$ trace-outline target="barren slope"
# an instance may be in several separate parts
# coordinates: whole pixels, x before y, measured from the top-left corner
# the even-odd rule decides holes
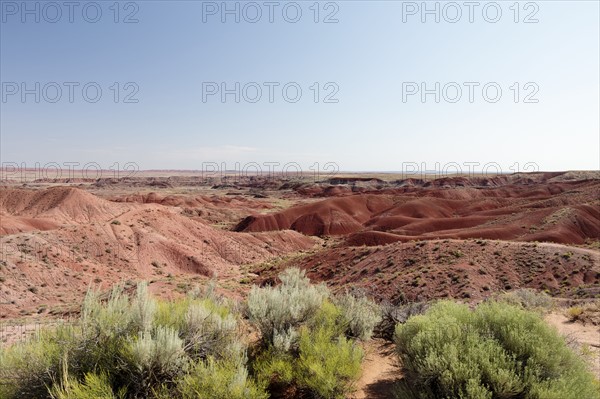
[[[597,240],[600,235],[600,180],[586,181],[547,183],[532,186],[528,184],[497,186],[490,188],[457,187],[449,189],[431,188],[418,188],[387,190],[375,193],[349,195],[325,199],[311,204],[296,206],[282,211],[264,215],[254,214],[243,219],[236,227],[235,231],[267,231],[291,229],[310,235],[345,235],[357,233],[348,240],[353,245],[373,245],[420,239],[457,238],[478,238],[525,241],[545,241],[568,244],[583,244],[588,240]]]
[[[33,223],[21,232],[3,235],[0,239],[2,257],[0,265],[2,316],[13,315],[24,310],[39,310],[39,306],[51,307],[61,303],[66,304],[80,299],[90,283],[106,287],[120,281],[131,280],[168,279],[183,275],[240,279],[239,265],[260,261],[314,246],[314,239],[292,231],[257,233],[235,233],[213,227],[200,219],[183,216],[181,209],[157,204],[113,203],[74,188],[35,190],[18,190],[2,192],[2,208],[10,217],[1,216],[0,226],[5,233],[15,230],[14,221],[26,216],[37,223],[56,222],[39,230]]]

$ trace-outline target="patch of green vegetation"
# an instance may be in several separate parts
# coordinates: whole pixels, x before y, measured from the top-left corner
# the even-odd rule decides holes
[[[568,260],[574,255],[573,252],[569,251],[570,252],[567,252],[561,255],[562,258]]]
[[[471,398],[475,399],[510,398],[541,398],[572,399],[597,397],[600,391],[582,359],[567,347],[564,340],[536,314],[505,303],[489,302],[480,305],[473,311],[466,305],[445,301],[432,306],[424,315],[414,317],[396,328],[395,339],[399,356],[405,367],[405,376],[398,390],[399,398]]]
[[[464,256],[463,252],[459,250],[453,250],[455,251],[451,251],[451,254],[456,258],[460,258]]]
[[[101,301],[99,292],[90,291],[85,300],[79,321],[72,325],[61,325],[54,329],[41,331],[37,339],[0,349],[0,396],[4,399],[20,398],[49,399],[178,398],[266,398],[266,394],[247,373],[245,358],[245,347],[239,333],[239,315],[234,315],[223,300],[205,295],[201,297],[191,295],[183,300],[172,302],[158,301],[149,296],[146,284],[139,284],[135,297],[129,298],[119,286],[114,289],[107,301]],[[209,370],[211,383],[207,385],[202,382],[202,370]]]
[[[312,397],[325,398],[345,398],[352,388],[353,383],[359,376],[363,353],[361,348],[354,342],[354,338],[369,339],[375,327],[381,319],[379,308],[365,297],[356,297],[348,294],[338,297],[333,297],[324,285],[312,285],[303,272],[297,269],[288,269],[278,277],[283,283],[276,287],[253,288],[248,298],[248,312],[251,321],[256,324],[261,332],[261,341],[256,351],[252,367],[259,381],[270,390],[295,388],[306,393]]]

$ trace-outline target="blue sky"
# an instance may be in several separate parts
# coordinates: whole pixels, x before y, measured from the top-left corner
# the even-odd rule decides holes
[[[343,171],[399,171],[408,162],[424,163],[424,169],[438,169],[451,163],[497,163],[505,173],[517,164],[535,163],[540,170],[598,169],[600,160],[599,91],[599,1],[549,1],[527,2],[482,2],[473,11],[471,24],[465,2],[456,2],[463,16],[455,23],[458,13],[446,2],[427,2],[428,9],[439,8],[439,24],[433,14],[422,14],[422,2],[395,1],[273,2],[273,23],[264,2],[226,2],[229,9],[239,8],[239,24],[233,14],[220,15],[224,2],[170,1],[99,2],[74,2],[72,18],[63,2],[26,2],[32,14],[25,13],[21,2],[1,1],[0,60],[2,86],[0,155],[2,163],[13,162],[32,166],[36,163],[94,162],[106,169],[115,163],[135,162],[142,169],[201,169],[204,162],[225,162],[228,169],[251,162],[297,162],[304,168],[333,161]],[[239,81],[239,103],[234,95],[206,94],[207,88],[234,88]],[[439,81],[439,103],[433,93],[421,98],[422,85],[434,92]],[[469,101],[469,86],[464,82],[473,82],[473,102]],[[255,103],[256,86],[261,87],[262,97]],[[97,86],[103,91],[97,102],[93,102]],[[54,103],[57,85],[63,96]],[[268,101],[269,84],[273,89],[273,102]],[[417,87],[419,92],[408,96],[407,90]],[[303,93],[294,103],[297,86]],[[338,23],[323,23],[327,15]],[[494,24],[498,7],[503,12]],[[138,23],[123,23],[127,16]],[[23,87],[33,92],[22,97]],[[302,13],[293,24],[297,8]],[[457,101],[457,85],[463,92]],[[69,84],[74,96],[69,102]],[[263,14],[257,17],[255,4]],[[287,98],[281,90],[287,84]],[[87,84],[87,98],[82,89]]]

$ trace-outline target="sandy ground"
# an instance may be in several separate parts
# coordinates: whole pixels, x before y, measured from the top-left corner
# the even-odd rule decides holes
[[[584,356],[596,378],[600,379],[600,326],[586,325],[579,323],[573,323],[569,322],[566,316],[560,313],[552,313],[545,317],[546,321],[553,326],[566,338],[567,342],[572,342],[575,347],[580,350],[584,347],[584,352],[588,352]]]
[[[400,377],[400,369],[398,365],[393,345],[383,340],[377,339],[370,342],[365,345],[365,358],[363,362],[363,369],[362,374],[357,384],[357,391],[349,398],[354,399],[378,399],[391,398],[395,381]]]

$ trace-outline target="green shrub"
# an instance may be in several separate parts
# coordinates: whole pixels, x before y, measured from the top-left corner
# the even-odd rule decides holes
[[[344,336],[332,337],[332,331],[325,326],[312,331],[303,327],[300,336],[300,352],[297,364],[297,380],[300,387],[307,388],[312,392],[322,398],[344,398],[352,389],[352,384],[360,375],[363,354],[362,349],[352,342],[347,340]]]
[[[567,347],[563,339],[536,314],[505,303],[492,302],[484,303],[472,312],[467,306],[449,302],[440,302],[429,309],[424,315],[412,317],[405,324],[397,326],[395,337],[398,352],[405,370],[405,376],[399,389],[399,397],[404,398],[521,398],[525,399],[568,398],[593,398],[599,393],[593,379],[582,360]]]
[[[106,300],[102,300],[99,292],[90,290],[87,294],[82,307],[81,315],[77,328],[77,333],[73,335],[73,343],[69,346],[61,345],[62,356],[68,360],[68,372],[72,379],[82,380],[86,374],[104,373],[113,387],[127,387],[129,396],[138,396],[137,388],[141,389],[147,381],[137,384],[137,380],[132,382],[130,377],[142,375],[143,371],[134,374],[133,370],[144,370],[145,365],[139,364],[132,366],[133,352],[129,351],[133,346],[132,342],[140,337],[148,338],[156,333],[153,329],[153,322],[156,311],[156,305],[155,300],[151,298],[145,283],[139,283],[136,293],[132,298],[125,294],[121,286],[114,287]]]
[[[144,331],[139,333],[139,337],[130,337],[121,349],[120,354],[123,363],[123,372],[128,382],[128,391],[134,392],[139,396],[148,397],[154,388],[166,382],[172,381],[186,369],[187,361],[183,347],[183,342],[176,331],[168,327],[158,327],[154,332]]]
[[[170,327],[181,332],[185,327],[185,319],[192,300],[187,298],[174,301],[168,301],[158,300],[156,310],[154,317],[154,327],[164,326],[165,327]]]
[[[343,336],[348,328],[348,326],[342,310],[332,302],[326,299],[321,305],[314,315],[305,325],[312,331],[319,329],[324,329],[329,332],[330,337],[334,337]]]
[[[210,305],[206,302],[196,303],[189,306],[185,317],[185,321],[182,332],[188,352],[192,353],[194,358],[205,358],[209,356],[220,358],[231,357],[235,357],[241,349],[238,345],[239,342],[237,322],[234,317],[230,314]]]
[[[326,300],[321,307],[309,321],[299,329],[297,346],[284,351],[280,346],[273,345],[259,354],[252,363],[253,371],[261,385],[268,388],[271,392],[281,390],[287,387],[294,387],[317,398],[342,398],[352,390],[353,382],[358,378],[363,354],[362,349],[343,335],[347,327],[341,310],[332,303]]]
[[[266,387],[283,386],[291,385],[295,379],[295,372],[294,368],[296,359],[291,353],[282,352],[274,348],[271,348],[260,353],[251,364],[254,374],[261,385]]]
[[[117,396],[113,391],[108,379],[105,375],[86,374],[83,382],[79,382],[75,379],[68,376],[61,386],[54,386],[50,391],[51,397],[54,399],[123,399],[125,396],[125,391],[121,390]]]
[[[189,373],[181,378],[177,383],[177,389],[180,394],[182,399],[265,399],[269,396],[251,380],[244,365],[231,360],[218,360],[210,357],[205,361],[199,361]]]
[[[248,301],[247,312],[262,334],[261,340],[254,349],[248,372],[246,346],[243,339],[240,314],[235,312],[233,305],[215,294],[214,288],[193,293],[180,300],[171,302],[152,299],[146,284],[140,283],[134,295],[128,296],[122,287],[115,287],[106,297],[95,291],[88,292],[83,304],[80,319],[71,325],[43,331],[37,339],[0,349],[0,399],[172,399],[223,398],[263,399],[276,392],[265,390],[278,386],[291,389],[292,393],[317,398],[341,398],[348,394],[360,372],[360,365],[363,354],[354,337],[367,338],[375,322],[376,306],[365,299],[346,296],[330,300],[328,291],[324,285],[312,285],[299,269],[292,269],[281,274],[280,287],[254,288]]]
[[[85,297],[82,309],[81,320],[85,334],[108,338],[125,335],[133,330],[132,322],[133,316],[131,310],[129,298],[125,295],[121,286],[115,286],[110,295],[105,303],[102,302],[100,293],[98,291],[90,290]]]
[[[147,283],[140,283],[137,287],[136,295],[133,301],[131,301],[131,322],[136,330],[143,332],[147,332],[152,328],[157,305],[155,300],[149,294]]]
[[[580,322],[584,324],[589,324],[597,326],[600,325],[600,300],[594,300],[594,301],[583,303],[566,309],[565,314],[568,318],[570,322]]]
[[[62,345],[71,346],[71,342],[67,341],[69,334],[59,334],[55,336],[43,330],[38,339],[22,344],[13,345],[6,348],[0,348],[0,398],[43,398],[48,396],[47,387],[51,385],[53,381],[59,378],[60,372],[60,364],[64,350]],[[65,340],[61,340],[58,335],[64,335]]]
[[[254,389],[251,381],[237,384],[246,371],[245,345],[237,325],[238,317],[230,311],[223,301],[195,295],[173,302],[157,301],[150,296],[146,285],[141,283],[133,297],[127,296],[120,287],[115,287],[104,301],[98,292],[90,291],[84,300],[80,320],[73,325],[42,331],[39,338],[0,349],[0,399],[45,399],[49,398],[64,399],[125,397],[130,399],[167,397],[173,399],[183,399],[176,389],[187,374],[204,370],[203,378],[207,379],[208,372],[226,372],[230,363],[237,365],[230,391],[235,393],[238,385]],[[213,363],[198,363],[214,357]],[[209,389],[204,397],[213,397]]]
[[[566,315],[569,319],[569,321],[574,322],[578,320],[584,312],[584,311],[583,307],[579,306],[574,306],[569,308],[565,311]]]
[[[526,309],[543,312],[551,309],[554,304],[553,299],[546,293],[534,289],[524,288],[507,292],[499,296],[500,301],[515,305],[521,306]]]
[[[344,318],[347,325],[347,336],[354,337],[363,340],[369,340],[373,334],[374,329],[382,320],[380,307],[365,296],[354,296],[349,294],[345,294],[335,298],[334,301],[338,307],[342,312]]]
[[[249,318],[260,330],[264,345],[273,345],[275,335],[284,333],[290,335],[302,324],[308,321],[317,311],[323,302],[330,294],[324,285],[311,285],[309,279],[305,276],[305,272],[295,268],[291,268],[281,273],[279,277],[282,283],[276,287],[269,287],[259,288],[254,285],[248,297],[247,306]]]

